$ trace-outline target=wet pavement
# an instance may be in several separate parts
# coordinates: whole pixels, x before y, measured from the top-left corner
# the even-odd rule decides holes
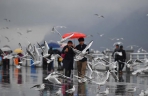
[[[3,70],[1,66],[0,67],[0,96],[55,96],[55,93],[58,91],[59,87],[59,86],[51,84],[49,81],[44,80],[44,78],[48,75],[47,72],[42,70],[42,68],[38,68],[22,67],[22,69],[18,69],[13,66],[10,67],[10,70]],[[138,96],[141,90],[146,89],[148,88],[148,73],[146,76],[146,74],[139,76],[133,76],[129,74],[125,73],[119,75],[119,81],[114,80],[114,79],[111,75],[105,86],[101,86],[100,90],[99,91],[99,86],[95,84],[83,83],[79,84],[75,78],[73,82],[74,83],[66,83],[66,81],[62,81],[63,83],[61,87],[62,91],[62,94],[59,96],[103,96],[96,93],[99,92],[104,91],[106,87],[108,87],[110,88],[110,92],[108,96]],[[49,88],[41,92],[29,88],[36,84],[43,84],[41,83],[45,83],[48,87]],[[76,85],[76,90],[74,94],[68,94],[64,91],[72,87],[73,84]],[[126,88],[131,88],[133,87],[138,87],[137,91],[134,93],[130,93],[126,92]],[[76,74],[76,71],[73,71],[74,74]]]

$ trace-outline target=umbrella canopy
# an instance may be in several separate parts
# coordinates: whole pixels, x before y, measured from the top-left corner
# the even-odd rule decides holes
[[[71,34],[75,34],[69,39],[77,39],[82,37],[85,38],[87,36],[83,33],[77,32],[69,32],[71,33],[67,33],[62,36],[62,38],[64,38],[71,35]]]
[[[54,48],[60,48],[60,45],[59,44],[54,42],[50,42],[49,44],[48,42],[48,46]]]
[[[3,51],[11,51],[10,47],[4,47],[0,49]]]
[[[18,48],[13,51],[16,53],[22,53],[24,51],[22,49]]]
[[[50,47],[55,48],[60,48],[60,45],[58,43],[54,42],[50,42],[49,44],[48,42],[49,49]],[[44,46],[44,44],[40,45],[43,46]]]

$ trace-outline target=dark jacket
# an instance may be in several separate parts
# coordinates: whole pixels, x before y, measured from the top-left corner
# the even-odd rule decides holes
[[[68,46],[65,46],[62,51],[62,54],[66,54],[64,59],[69,60],[73,59],[75,54],[73,50],[71,50],[73,49],[68,47]],[[65,49],[68,48],[68,52],[65,52]]]
[[[63,68],[68,70],[72,70],[73,68],[74,54],[75,56],[74,50],[73,52],[72,48],[70,48],[67,46],[65,46],[62,51],[62,54],[65,54],[65,57],[62,62],[63,62]],[[68,52],[65,52],[65,49],[68,48]]]
[[[125,63],[126,58],[126,54],[125,50],[121,49],[120,48],[119,52],[122,52],[122,56],[119,56],[119,60],[121,61],[124,61]]]
[[[121,50],[119,49],[115,49],[113,53],[112,52],[112,56],[113,56],[115,60],[116,61],[120,60],[119,59],[119,55],[116,54],[115,57],[114,57],[115,51],[116,52],[119,52]]]
[[[80,51],[83,51],[86,47],[87,45],[86,44],[80,45],[80,44],[75,47],[75,48]],[[88,59],[84,57],[82,60],[79,61],[83,62],[88,61],[86,60]],[[89,52],[89,48],[87,51]]]

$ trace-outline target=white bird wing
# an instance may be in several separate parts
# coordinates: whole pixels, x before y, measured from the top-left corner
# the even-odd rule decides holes
[[[83,53],[85,53],[91,46],[93,42],[93,39],[86,47],[82,52]]]
[[[83,79],[81,77],[74,75],[74,77],[78,78],[79,79]]]
[[[76,49],[72,48],[72,49],[76,54],[80,54],[82,52]]]
[[[71,38],[74,34],[73,32],[72,34],[62,39],[68,40],[67,39]]]
[[[86,76],[89,77],[90,80],[92,77],[93,70],[92,69],[88,63],[87,62],[87,66],[88,68]]]
[[[41,45],[37,42],[37,43],[39,47],[39,49],[40,47],[43,53],[44,51],[44,50]]]
[[[29,55],[30,55],[33,60],[35,60],[35,56],[27,49],[26,50]]]
[[[48,54],[49,47],[47,42],[45,41],[44,40],[44,44],[45,48],[44,51],[44,55],[47,54]]]
[[[59,33],[55,27],[54,26],[54,30],[58,33],[61,38],[62,38],[62,36],[60,32]]]
[[[110,75],[110,71],[108,69],[107,74],[106,80],[108,80]]]
[[[34,48],[35,60],[38,61],[39,61],[39,55],[40,55],[38,50],[36,46],[34,44]]]
[[[29,43],[28,47],[27,47],[30,52],[32,48],[33,50],[33,47],[31,43]]]
[[[55,77],[50,77],[48,80],[53,83],[56,84],[61,84],[61,82]]]

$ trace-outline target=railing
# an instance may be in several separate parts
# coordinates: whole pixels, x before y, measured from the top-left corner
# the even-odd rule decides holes
[[[148,55],[148,53],[130,53],[130,60],[138,59],[142,60],[147,59]]]

